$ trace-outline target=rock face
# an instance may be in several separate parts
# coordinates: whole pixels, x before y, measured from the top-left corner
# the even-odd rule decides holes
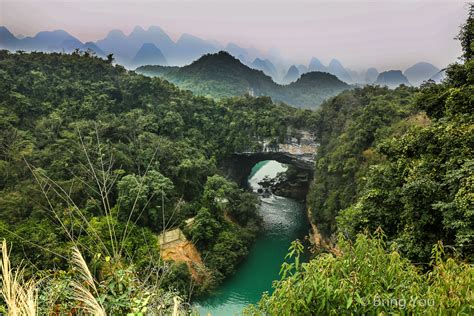
[[[276,195],[295,199],[304,201],[308,192],[310,183],[312,179],[312,174],[289,166],[288,171],[278,174],[276,178],[270,179],[265,179],[261,182],[259,184],[264,188],[264,192],[270,192]]]
[[[274,160],[284,164],[291,165],[294,169],[311,178],[314,171],[314,157],[317,151],[317,145],[314,140],[314,136],[306,131],[300,131],[300,135],[298,138],[294,137],[288,137],[284,143],[273,146],[267,146],[265,142],[262,145],[262,150],[255,152],[247,152],[235,153],[223,162],[221,167],[227,177],[240,184],[245,186],[247,183],[247,178],[255,164],[261,161],[270,160]]]
[[[406,76],[410,83],[416,86],[420,85],[424,81],[428,80],[440,72],[440,69],[439,69],[430,63],[424,62],[419,62],[405,70],[404,75]]]
[[[391,71],[386,71],[379,74],[376,81],[376,84],[384,86],[388,86],[390,88],[395,88],[402,84],[406,85],[410,85],[408,79],[404,76],[400,70],[389,70]]]
[[[167,231],[164,233],[160,234],[158,239],[160,246],[160,252],[163,260],[169,260],[177,262],[182,262],[186,264],[192,277],[196,282],[200,283],[209,277],[199,252],[193,243],[187,240],[186,238],[179,228]],[[188,220],[190,226],[192,224],[192,219]]]
[[[177,262],[181,262],[186,264],[191,275],[194,281],[201,283],[210,277],[206,271],[205,266],[203,262],[199,252],[191,241],[183,241],[165,249],[161,249],[161,255],[164,260],[169,260]]]
[[[300,78],[300,74],[296,66],[292,65],[288,70],[288,71],[283,80],[283,83],[286,84],[293,82],[294,82]]]

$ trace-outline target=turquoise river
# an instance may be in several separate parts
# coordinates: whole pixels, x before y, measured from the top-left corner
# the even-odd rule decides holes
[[[233,276],[229,278],[209,296],[199,301],[196,305],[201,315],[223,316],[239,314],[246,305],[256,303],[264,291],[272,292],[272,281],[279,279],[279,271],[292,240],[303,238],[308,232],[309,226],[303,203],[287,198],[271,195],[267,197],[261,197],[261,204],[259,208],[259,212],[263,219],[263,230],[251,248],[248,256]],[[255,165],[249,178],[249,185],[255,191],[260,187],[258,183],[266,176],[273,178],[277,173],[285,170],[286,166],[274,161],[264,161]]]

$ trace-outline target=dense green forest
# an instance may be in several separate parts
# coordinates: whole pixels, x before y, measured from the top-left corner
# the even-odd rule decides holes
[[[473,161],[474,127],[474,5],[470,5],[469,16],[458,37],[463,49],[462,60],[447,67],[445,80],[439,84],[429,81],[418,88],[401,86],[393,90],[373,85],[345,91],[323,103],[318,111],[304,110],[273,102],[270,97],[228,96],[248,91],[245,84],[229,94],[227,83],[218,75],[197,68],[187,85],[211,96],[210,82],[216,83],[218,100],[181,89],[164,79],[144,76],[115,65],[111,54],[105,60],[84,52],[46,54],[0,51],[0,238],[2,244],[0,313],[23,315],[64,314],[127,315],[192,313],[192,308],[182,302],[211,289],[236,270],[262,226],[257,212],[258,198],[225,177],[222,165],[234,152],[261,149],[262,142],[280,143],[298,128],[313,131],[319,144],[313,179],[307,199],[310,217],[328,247],[317,247],[310,262],[303,262],[304,246],[298,240],[292,244],[272,294],[265,293],[258,304],[247,306],[244,315],[384,314],[473,315],[474,309],[473,279],[474,223]],[[164,229],[179,227],[197,248],[205,264],[204,279],[197,283],[186,265],[161,259],[158,236]],[[304,93],[321,74],[311,72],[292,85],[297,96],[312,104],[313,97]],[[222,59],[217,68],[224,70],[231,56],[222,53],[202,57],[210,63],[216,56]],[[161,68],[162,73],[179,73],[184,68]],[[196,86],[202,72],[211,80]]]
[[[79,51],[72,54],[16,53],[0,51],[0,129],[0,236],[11,243],[10,259],[13,265],[28,261],[25,275],[40,275],[51,269],[58,276],[57,283],[47,289],[58,294],[76,274],[70,266],[71,247],[75,247],[93,269],[104,308],[110,313],[120,313],[132,310],[143,302],[139,296],[148,297],[135,282],[144,282],[152,277],[160,291],[177,291],[181,294],[196,294],[230,274],[247,252],[247,248],[258,232],[260,220],[256,213],[257,200],[253,194],[245,192],[234,183],[225,179],[219,170],[220,163],[234,152],[260,148],[262,140],[278,142],[286,138],[288,130],[307,125],[312,113],[273,103],[269,98],[236,97],[217,102],[206,97],[196,97],[158,78],[149,78],[113,65],[111,55],[107,61]],[[156,236],[165,228],[184,227],[184,220],[196,216],[192,226],[183,230],[202,253],[209,277],[204,284],[192,285],[186,267],[161,262]],[[65,291],[57,301],[57,308],[66,313],[68,309]],[[41,297],[40,308],[49,308],[47,298]],[[121,283],[119,290],[110,285]],[[137,303],[129,297],[137,297]]]
[[[315,109],[325,100],[351,87],[349,85],[341,81],[335,76],[328,73],[318,72],[312,72],[304,74],[297,81],[287,85],[279,85],[261,71],[250,68],[244,65],[237,59],[226,52],[222,51],[218,53],[205,55],[191,64],[183,67],[149,66],[141,66],[135,71],[145,75],[161,77],[175,84],[180,88],[189,90],[198,95],[220,98],[245,95],[250,93],[256,96],[270,96],[274,101],[283,102],[297,107]]]
[[[310,195],[310,205],[315,223],[326,233],[339,231],[351,236],[365,228],[372,231],[381,226],[389,239],[397,242],[403,251],[409,258],[426,262],[429,258],[432,245],[441,240],[448,245],[454,246],[461,256],[473,258],[474,224],[472,213],[472,176],[474,169],[472,158],[473,132],[473,100],[472,61],[467,59],[464,64],[455,64],[447,69],[447,79],[441,84],[426,82],[418,92],[412,88],[400,87],[393,91],[384,88],[368,87],[341,94],[323,105],[318,122],[318,138],[321,144],[316,161],[315,178]]]
[[[257,305],[248,307],[245,312],[252,315],[298,315],[383,314],[470,315],[474,312],[473,280],[474,232],[474,166],[473,162],[474,130],[474,5],[470,5],[469,16],[459,35],[463,50],[462,62],[450,65],[446,70],[447,78],[440,84],[429,81],[417,89],[402,86],[394,90],[370,86],[345,92],[323,104],[317,118],[316,133],[320,145],[315,164],[315,176],[308,198],[308,205],[314,222],[323,236],[332,241],[332,249],[324,249],[306,264],[299,261],[303,247],[298,241],[293,244],[288,256],[298,259],[282,266],[280,281],[275,282],[273,295],[265,294]]]

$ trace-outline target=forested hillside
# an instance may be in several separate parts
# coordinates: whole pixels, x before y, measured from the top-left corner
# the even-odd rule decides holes
[[[247,248],[258,231],[260,220],[255,211],[257,199],[220,175],[219,164],[232,152],[260,148],[260,140],[280,141],[286,137],[288,127],[305,125],[310,114],[284,105],[273,104],[269,98],[240,97],[220,101],[194,96],[158,78],[150,78],[127,71],[120,66],[112,66],[112,58],[106,61],[80,52],[71,54],[15,53],[0,50],[0,239],[6,239],[11,247],[10,259],[13,266],[28,261],[25,273],[29,276],[49,275],[47,271],[53,271],[52,282],[48,282],[38,304],[40,309],[55,308],[63,314],[75,306],[70,306],[71,288],[67,285],[77,278],[76,270],[70,266],[71,246],[81,254],[92,271],[102,307],[110,314],[121,314],[146,306],[160,306],[175,293],[179,295],[200,292],[233,272],[235,266],[246,254]],[[184,266],[164,264],[159,257],[157,235],[165,228],[184,226],[184,220],[195,216],[193,226],[184,230],[188,237],[198,245],[208,269],[206,283],[192,286],[188,271]],[[53,303],[47,300],[58,295]]]
[[[439,84],[428,80],[418,88],[403,85],[393,90],[377,86],[352,88],[328,73],[309,72],[290,85],[280,86],[259,71],[248,68],[225,52],[206,56],[185,67],[142,66],[137,73],[114,63],[113,54],[102,60],[90,52],[50,53],[0,51],[0,218],[1,263],[0,315],[182,315],[194,312],[189,299],[209,292],[237,269],[264,225],[257,211],[260,199],[225,177],[224,166],[233,153],[263,149],[263,143],[279,144],[301,128],[316,136],[317,148],[313,175],[302,175],[311,182],[306,201],[313,230],[310,261],[303,242],[293,241],[271,293],[264,293],[260,301],[242,311],[249,315],[474,315],[474,306],[474,96],[474,5],[470,4],[468,17],[459,34],[463,54],[461,60],[445,69],[446,79]],[[183,263],[163,260],[164,230],[179,229],[199,260]],[[277,216],[274,225],[286,226]],[[300,109],[284,103],[318,110]]]
[[[315,223],[328,235],[337,230],[351,236],[367,227],[370,232],[381,226],[389,239],[398,243],[402,251],[412,259],[426,262],[430,259],[432,245],[441,240],[448,245],[454,246],[460,255],[473,258],[474,220],[472,214],[473,134],[473,100],[472,61],[467,59],[465,64],[455,64],[447,69],[448,77],[443,84],[425,83],[418,92],[411,88],[401,87],[393,91],[385,89],[369,87],[342,94],[323,105],[318,122],[318,136],[321,144],[316,163],[315,178],[311,192],[310,205]]]
[[[205,55],[191,64],[183,67],[145,66],[139,67],[136,71],[145,75],[161,77],[175,84],[181,88],[189,90],[198,95],[220,98],[252,94],[256,96],[269,96],[275,101],[283,102],[297,107],[315,109],[325,100],[351,87],[349,85],[339,80],[336,76],[322,72],[313,72],[305,74],[294,83],[287,85],[279,85],[261,71],[250,68],[244,65],[237,59],[226,52],[222,51],[218,53]]]
[[[323,104],[317,119],[317,135],[320,145],[315,164],[315,177],[307,200],[314,223],[327,239],[332,239],[332,247],[325,253],[319,253],[306,264],[299,261],[304,246],[296,241],[290,249],[289,257],[297,257],[294,263],[285,263],[282,267],[282,279],[274,284],[275,290],[272,295],[264,294],[257,306],[249,306],[245,313],[254,315],[377,314],[470,315],[474,312],[474,297],[472,289],[474,274],[472,263],[474,255],[474,165],[473,160],[474,148],[474,7],[471,3],[468,18],[459,35],[463,50],[462,63],[454,63],[446,69],[447,78],[439,85],[430,80],[417,89],[402,86],[394,90],[370,86],[345,92]]]

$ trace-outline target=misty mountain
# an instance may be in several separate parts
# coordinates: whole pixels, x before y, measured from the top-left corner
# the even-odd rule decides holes
[[[76,49],[93,51],[99,56],[104,57],[112,52],[117,63],[130,67],[139,66],[135,57],[144,44],[149,43],[158,48],[169,63],[181,65],[190,63],[204,54],[217,52],[222,47],[218,42],[199,38],[190,34],[183,34],[176,43],[170,38],[164,30],[157,26],[151,26],[146,30],[139,26],[135,27],[129,35],[125,35],[120,29],[111,30],[104,38],[94,42],[83,43],[79,40],[65,31],[60,30],[40,32],[34,36],[21,39],[14,36],[5,26],[0,26],[0,48],[12,50],[38,51],[49,52],[71,52]],[[227,46],[232,54],[248,64],[260,53],[254,48],[243,48],[230,42]],[[276,78],[279,73],[268,59],[262,59],[266,65],[266,71]]]
[[[315,71],[322,72],[326,72],[328,71],[326,66],[323,65],[320,60],[314,57],[313,57],[310,62],[308,67],[308,71]]]
[[[176,43],[170,38],[164,30],[157,26],[151,26],[146,30],[139,26],[135,27],[129,35],[125,35],[121,30],[111,30],[106,37],[96,42],[83,43],[79,40],[65,31],[60,30],[40,32],[32,37],[19,38],[15,36],[4,26],[0,26],[0,48],[15,50],[53,52],[71,52],[76,49],[93,51],[101,58],[112,52],[117,63],[133,68],[148,64],[168,64],[179,65],[188,64],[205,54],[214,53],[221,49],[221,45],[217,41],[205,40],[190,34],[183,34]],[[254,48],[244,48],[234,43],[227,43],[226,50],[233,56],[238,58],[243,64],[255,69],[260,70],[277,82],[283,77],[287,76],[283,84],[296,80],[301,74],[316,71],[329,73],[348,83],[374,83],[377,79],[378,73],[375,68],[369,68],[364,75],[346,68],[336,59],[332,59],[327,67],[317,58],[313,57],[308,66],[299,65],[294,69],[286,69],[286,63],[275,49],[269,51],[267,55],[261,53]],[[420,62],[405,70],[405,75],[409,81],[416,85],[430,78],[440,79],[442,75],[436,75],[440,70],[431,64]],[[138,54],[145,44],[154,44],[154,49],[151,45]],[[270,55],[279,57],[272,57],[272,62],[268,59]]]
[[[34,37],[27,37],[19,41],[21,49],[30,51],[34,50],[43,51],[62,51],[60,50],[72,51],[77,48],[82,48],[82,42],[63,30],[56,30],[54,31],[45,31],[37,33]]]
[[[376,68],[368,68],[365,75],[365,83],[370,84],[374,83],[376,81],[379,74],[379,73]]]
[[[207,41],[190,34],[183,34],[176,43],[173,41],[163,29],[157,26],[151,26],[146,30],[137,25],[132,32],[127,36],[120,30],[111,30],[105,38],[97,41],[97,46],[107,53],[113,53],[119,63],[126,65],[136,66],[135,61],[131,61],[144,44],[148,43],[152,44],[161,51],[164,56],[169,63],[183,65],[191,62],[203,54],[216,52],[221,48],[215,41]]]
[[[82,49],[88,51],[86,50],[90,50],[93,51],[96,55],[100,57],[104,57],[106,56],[105,52],[104,52],[93,42],[87,42],[83,44]]]
[[[327,72],[334,75],[344,82],[351,82],[352,80],[350,75],[346,69],[343,66],[337,59],[332,59],[328,67]]]
[[[424,62],[419,62],[408,68],[407,68],[403,74],[406,76],[410,83],[416,86],[420,85],[424,81],[428,80],[441,71],[439,69],[430,63]]]
[[[131,59],[135,56],[140,48],[146,43],[150,43],[158,47],[163,54],[168,55],[173,53],[174,43],[168,35],[160,28],[156,26],[152,26],[145,30],[137,25],[127,37],[121,30],[113,30],[109,32],[105,38],[97,41],[96,43],[98,47],[108,54],[112,52],[118,62],[127,65]]]
[[[105,57],[105,53],[93,42],[89,42],[83,43],[65,31],[61,30],[39,32],[35,36],[19,38],[14,36],[7,28],[2,26],[0,29],[0,48],[8,49],[13,51],[18,50],[52,52],[72,52],[77,49],[85,51],[90,50],[96,53],[97,56],[101,57]]]
[[[2,26],[0,26],[0,47],[10,49],[10,47],[15,47],[19,41],[19,39],[14,36],[6,27]]]
[[[113,53],[116,59],[123,57],[127,59],[130,59],[136,51],[132,51],[130,47],[127,44],[127,38],[124,33],[120,30],[111,30],[104,39],[96,41],[96,44],[101,50],[108,54]]]
[[[176,64],[186,64],[191,62],[195,60],[201,56],[208,53],[214,53],[219,51],[220,47],[214,42],[207,41],[192,35],[188,34],[183,34],[176,43],[174,50],[174,54],[169,58]]]
[[[308,67],[308,71],[326,72],[334,75],[343,81],[349,83],[353,82],[351,75],[349,74],[349,70],[345,69],[341,62],[336,59],[332,59],[327,67],[317,58],[313,57],[310,61]]]
[[[296,105],[303,108],[314,108],[322,103],[330,97],[334,96],[343,91],[352,88],[347,83],[343,82],[333,75],[325,72],[309,72],[302,75],[297,81],[285,86],[282,86],[283,94],[281,101],[282,101],[291,105]]]
[[[153,44],[166,56],[171,56],[174,52],[175,44],[173,41],[163,29],[157,26],[151,26],[146,30],[138,26],[137,25],[127,38],[128,44],[132,47],[135,52],[137,52],[137,49],[142,47],[145,43],[149,43]]]
[[[402,84],[406,85],[410,85],[410,84],[406,76],[404,76],[400,70],[389,70],[391,71],[386,71],[379,74],[375,83],[379,85],[387,86],[390,88],[395,88]]]
[[[161,65],[163,66],[168,65],[166,59],[161,50],[156,47],[153,43],[144,43],[132,60],[132,65],[136,66],[147,65]]]
[[[140,66],[136,71],[145,75],[161,77],[184,89],[188,89],[198,95],[220,98],[250,94],[257,96],[269,96],[275,101],[285,102],[298,107],[315,108],[326,99],[337,94],[343,90],[351,87],[332,75],[324,73],[309,73],[290,85],[278,85],[268,76],[261,71],[250,68],[228,53],[222,51],[215,54],[207,54],[189,65],[182,67]]]
[[[247,58],[248,52],[243,48],[234,43],[228,43],[224,50],[228,52],[230,54],[236,57],[239,56],[249,59]]]
[[[436,83],[440,83],[441,81],[445,79],[446,75],[446,71],[444,69],[442,70],[441,70],[430,78],[432,80],[436,82]]]
[[[361,72],[352,70],[348,68],[346,68],[346,70],[349,74],[351,78],[351,80],[350,82],[354,84],[364,84],[365,82],[365,72]]]
[[[228,43],[224,50],[233,56],[237,58],[247,65],[251,65],[251,61],[258,57],[261,54],[256,49],[251,47],[249,48],[244,48],[234,43]]]
[[[252,63],[250,67],[254,69],[263,71],[265,74],[271,77],[275,80],[276,80],[278,76],[278,72],[277,70],[271,61],[267,59],[264,60],[260,58],[256,58]]]
[[[297,68],[300,74],[303,74],[308,72],[309,71],[307,66],[301,64],[297,66]]]
[[[287,73],[283,79],[283,83],[286,84],[288,84],[294,82],[300,78],[300,74],[296,66],[292,65],[288,70]]]
[[[181,67],[168,67],[168,73],[161,67],[154,67],[146,66],[138,68],[136,71],[140,73],[156,75],[162,77],[184,89],[190,90],[199,95],[210,96],[220,98],[252,93],[256,95],[261,95],[276,88],[276,83],[268,76],[261,71],[250,68],[228,53],[222,51],[215,54],[206,54],[194,62],[189,65]]]
[[[57,51],[55,52],[63,51],[70,52],[77,48],[82,49],[83,45],[79,40],[63,30],[47,31],[39,32],[34,36],[21,39],[16,38],[7,28],[2,26],[0,29],[0,47],[11,50],[39,51],[50,52]]]

